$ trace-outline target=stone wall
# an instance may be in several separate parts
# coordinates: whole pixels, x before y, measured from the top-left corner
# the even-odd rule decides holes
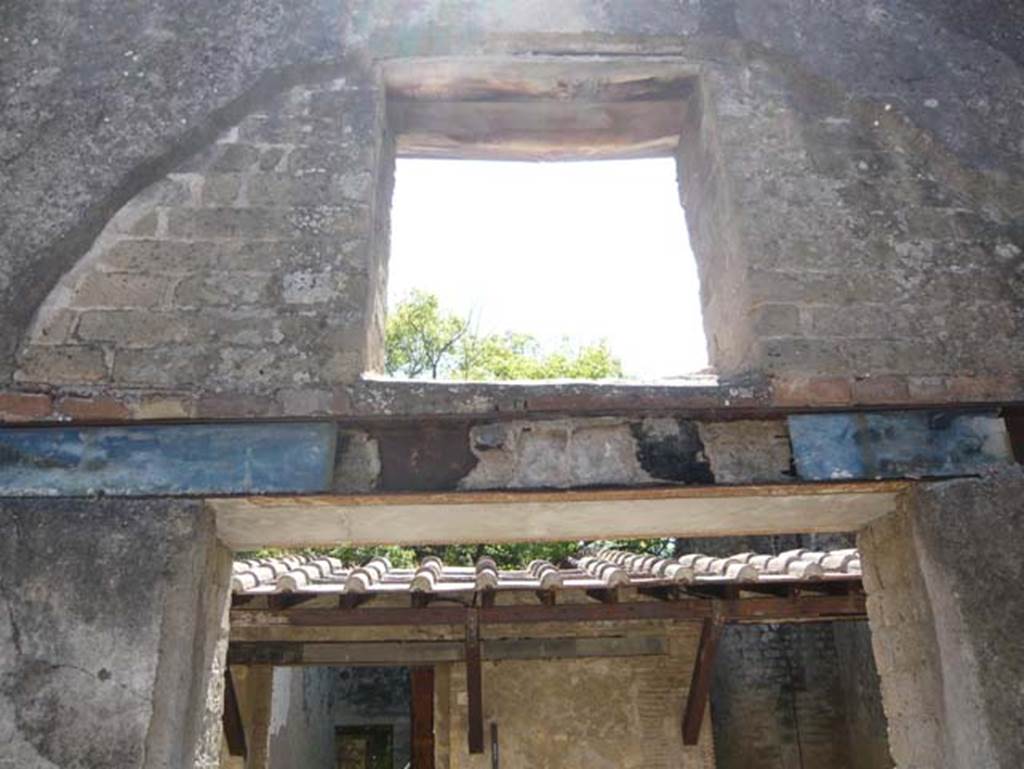
[[[631,54],[667,56],[700,74],[680,149],[681,181],[702,278],[706,323],[714,362],[722,372],[771,374],[791,402],[932,399],[997,399],[1019,394],[1023,240],[1017,224],[1024,199],[1017,135],[1024,84],[1021,44],[991,33],[1021,20],[1004,3],[981,3],[968,15],[955,0],[927,3],[893,0],[838,10],[786,0],[712,0],[684,5],[654,0],[622,5],[576,0],[539,14],[533,4],[358,3],[326,9],[315,3],[259,9],[155,6],[127,16],[96,6],[73,24],[56,5],[19,2],[4,7],[6,26],[22,30],[5,60],[16,109],[6,111],[4,208],[11,224],[3,237],[5,310],[3,373],[23,390],[57,385],[289,391],[292,402],[322,406],[331,385],[378,366],[391,167],[373,63],[393,58]],[[99,91],[119,94],[107,105],[85,96]]]
[[[382,131],[374,80],[352,68],[341,79],[291,88],[222,134],[216,143],[137,195],[111,219],[88,253],[61,280],[42,307],[19,353],[15,380],[32,385],[86,384],[187,391],[201,383],[205,390],[278,390],[281,398],[314,400],[332,385],[357,378],[365,370],[379,368],[383,280],[374,249],[383,248],[374,235],[376,173]],[[387,230],[386,208],[376,225]]]
[[[491,766],[489,723],[498,723],[501,766],[510,767],[535,767],[539,769],[562,769],[570,765],[622,769],[713,768],[714,754],[706,721],[698,747],[683,747],[679,728],[700,629],[696,623],[675,625],[670,636],[670,654],[646,657],[545,660],[508,660],[483,663],[483,699],[486,751],[481,755],[469,755],[467,746],[466,693],[465,667],[460,664],[441,666],[436,680],[438,708],[435,713],[438,765],[441,769],[471,769]],[[572,627],[559,628],[561,635],[573,635]]]
[[[269,729],[270,740],[268,769],[334,769],[336,765],[334,723],[332,717],[336,680],[332,670],[326,668],[280,667],[273,670],[273,690]]]
[[[64,501],[60,503],[0,500],[0,654],[0,765],[6,769],[47,769],[77,766],[91,769],[217,767],[220,742],[221,687],[226,639],[230,554],[215,542],[212,521],[197,503],[185,501]]]
[[[902,512],[869,526],[859,538],[866,568],[865,582],[875,655],[882,678],[882,695],[889,726],[892,753],[900,769],[945,769],[980,765],[1009,769],[1024,763],[1024,692],[1019,685],[1024,671],[1024,658],[1016,634],[1024,619],[1022,607],[1005,589],[1023,577],[1020,554],[1024,541],[1024,470],[1018,467],[981,479],[965,479],[920,487],[910,495]]]

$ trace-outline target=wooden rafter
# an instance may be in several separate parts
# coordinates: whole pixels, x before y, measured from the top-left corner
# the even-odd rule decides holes
[[[467,681],[468,726],[468,749],[470,754],[480,754],[484,752],[484,735],[482,694],[482,671],[479,626],[479,610],[474,608],[466,611],[465,618],[465,658]]]
[[[412,769],[434,769],[434,667],[415,667],[410,670],[411,696],[412,765]]]
[[[711,687],[714,664],[724,625],[723,620],[716,615],[703,620],[702,630],[683,717],[682,726],[683,743],[688,746],[697,745],[702,722]]]

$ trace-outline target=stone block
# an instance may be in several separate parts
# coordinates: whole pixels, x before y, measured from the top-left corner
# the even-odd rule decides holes
[[[30,346],[21,352],[15,377],[16,381],[55,384],[72,384],[93,383],[105,380],[108,375],[108,368],[103,352],[98,347],[66,345],[64,346]]]
[[[757,339],[755,348],[760,352],[761,369],[768,372],[785,372],[787,376],[791,374],[818,374],[820,378],[849,370],[846,350],[831,339],[793,337]],[[869,367],[863,370],[869,371],[874,370]]]
[[[217,258],[224,258],[225,244],[216,242],[185,242],[164,240],[163,239],[134,239],[117,241],[103,252],[102,261],[104,268],[127,273],[156,274],[160,273],[183,274],[209,269],[212,265],[217,263]]]
[[[905,402],[911,397],[906,376],[882,376],[868,376],[854,378],[851,383],[852,395],[852,402],[859,404],[900,404]]]
[[[60,399],[57,404],[57,411],[61,417],[65,417],[73,421],[117,421],[127,419],[132,416],[132,410],[123,402],[113,398],[99,396],[95,397],[65,397]]]
[[[273,305],[273,294],[272,290],[273,276],[265,273],[236,272],[206,272],[184,278],[175,288],[173,302],[175,306],[181,308],[185,307],[200,308],[210,306],[230,307],[252,305],[265,307]]]
[[[51,396],[41,393],[0,393],[0,422],[10,423],[32,421],[49,417],[54,409]]]
[[[120,348],[141,348],[152,347],[168,343],[179,343],[187,341],[188,326],[181,316],[173,313],[138,310],[91,310],[83,313],[76,332],[79,339],[86,342],[116,342]]]
[[[124,349],[116,351],[111,379],[115,384],[142,385],[159,388],[182,389],[197,388],[207,382],[210,365],[204,350],[196,345],[164,345],[151,349]]]
[[[846,405],[852,402],[851,382],[846,377],[807,377],[784,375],[772,380],[773,402],[779,406]]]
[[[326,205],[306,208],[213,208],[197,210],[172,210],[168,216],[168,233],[170,237],[191,240],[222,239],[245,240],[285,240],[299,236],[350,236],[368,221],[368,214],[350,208]]]
[[[243,182],[243,176],[235,173],[211,173],[203,175],[201,183],[201,205],[205,207],[231,207],[239,204],[239,198]]]
[[[338,435],[338,440],[332,490],[338,493],[369,493],[377,488],[381,473],[381,461],[377,441],[362,431],[341,430]]]
[[[261,151],[258,146],[237,143],[221,142],[214,146],[216,151],[213,159],[209,163],[209,170],[218,173],[236,173],[250,170],[261,158]]]
[[[281,280],[281,294],[285,303],[292,304],[315,304],[336,301],[340,292],[344,291],[346,279],[345,273],[330,271],[313,272],[312,270],[286,273]]]
[[[85,276],[75,289],[70,302],[72,307],[83,309],[96,308],[138,308],[153,309],[162,305],[169,289],[169,281],[164,277],[145,274],[91,272]]]
[[[774,304],[757,306],[751,313],[751,324],[754,334],[761,337],[794,336],[800,334],[800,314],[799,309],[796,305]]]
[[[705,422],[699,424],[700,438],[716,484],[780,483],[792,482],[794,474],[787,426],[784,420]]]

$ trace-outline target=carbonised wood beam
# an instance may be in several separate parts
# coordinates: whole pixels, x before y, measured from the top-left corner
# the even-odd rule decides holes
[[[695,663],[682,722],[683,743],[688,746],[697,745],[704,714],[710,691],[712,681],[714,664],[724,624],[720,617],[714,616],[704,620]]]
[[[230,755],[237,757],[247,758],[247,752],[246,738],[241,713],[230,667],[225,670],[224,710],[222,718],[225,737]]]
[[[479,628],[479,609],[467,609],[466,617],[465,659],[467,680],[468,734],[468,750],[470,754],[482,754],[484,750],[484,734],[482,693],[482,670]]]
[[[411,697],[412,769],[434,769],[434,669],[430,667],[413,667],[410,671]]]
[[[725,622],[782,622],[858,618],[866,616],[865,595],[855,592],[844,595],[802,595],[791,597],[761,597],[730,600],[701,599],[608,603],[497,606],[476,609],[480,624],[652,620],[703,620],[711,617],[715,606]],[[462,625],[467,610],[459,606],[432,606],[422,608],[309,609],[300,607],[277,612],[242,609],[232,610],[231,629],[250,628],[369,626]]]
[[[465,643],[454,641],[345,642],[231,642],[227,656],[231,665],[313,666],[338,665],[393,665],[414,666],[465,661]],[[666,639],[654,636],[624,636],[587,638],[522,638],[481,640],[481,660],[530,660],[568,658],[649,656],[668,653]]]
[[[285,547],[391,544],[550,541],[602,538],[637,538],[671,536],[713,536],[761,534],[843,532],[859,529],[872,520],[895,512],[898,495],[910,486],[905,481],[865,482],[746,486],[697,486],[549,491],[442,492],[335,496],[243,497],[208,499],[205,504],[215,513],[218,536],[230,548]]]

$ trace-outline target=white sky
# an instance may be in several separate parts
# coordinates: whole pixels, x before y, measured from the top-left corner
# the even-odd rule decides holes
[[[564,336],[580,344],[606,339],[629,376],[648,379],[691,373],[708,365],[700,313],[698,280],[677,191],[673,159],[537,163],[399,159],[392,213],[392,241],[389,274],[389,308],[417,288],[437,294],[445,308],[461,313],[472,312],[481,332],[510,330],[531,333],[554,348]]]

